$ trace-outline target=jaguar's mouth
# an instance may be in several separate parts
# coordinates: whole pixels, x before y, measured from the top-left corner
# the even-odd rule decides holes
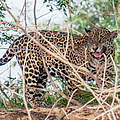
[[[93,55],[95,58],[101,58],[103,54],[100,52],[94,52]]]

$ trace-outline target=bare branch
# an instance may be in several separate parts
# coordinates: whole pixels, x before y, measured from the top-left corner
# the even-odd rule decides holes
[[[25,4],[25,30],[27,26],[27,15],[26,6],[27,8],[26,4],[26,0],[25,1],[24,6]]]
[[[44,57],[42,55],[43,65],[44,63],[44,68],[48,76],[48,78],[49,78],[54,89],[56,89],[56,87],[52,79],[51,75],[50,75],[46,65]]]
[[[36,6],[37,0],[34,0],[34,21],[36,29],[37,29],[37,25],[36,12]]]

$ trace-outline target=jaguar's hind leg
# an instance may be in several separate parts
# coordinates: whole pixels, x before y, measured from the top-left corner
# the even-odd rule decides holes
[[[46,104],[42,104],[44,103],[43,100],[43,94],[44,92],[39,89],[45,89],[46,87],[47,75],[43,67],[40,68],[39,66],[30,64],[31,65],[27,65],[25,68],[25,75],[24,73],[25,81],[26,89],[25,96],[27,101],[31,106],[35,108],[38,107],[42,106],[42,107]]]

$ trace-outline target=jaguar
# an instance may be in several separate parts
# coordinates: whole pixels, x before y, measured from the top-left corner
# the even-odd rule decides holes
[[[113,64],[110,55],[114,58],[115,54],[114,45],[113,39],[116,38],[118,33],[117,30],[111,32],[111,31],[106,28],[99,27],[95,27],[90,30],[86,29],[85,28],[85,32],[83,35],[79,35],[73,34],[67,32],[53,31],[44,30],[40,30],[36,32],[29,32],[28,34],[24,34],[16,39],[10,46],[7,50],[6,52],[0,60],[0,66],[5,64],[10,61],[13,57],[14,56],[16,56],[18,62],[22,70],[24,76],[25,88],[25,96],[28,102],[33,107],[35,107],[40,106],[42,99],[43,91],[42,93],[39,89],[47,88],[46,87],[46,83],[48,76],[47,72],[45,68],[45,64],[50,75],[56,78],[60,78],[66,81],[68,81],[68,85],[70,90],[77,87],[76,85],[75,87],[74,81],[80,81],[76,76],[73,70],[68,63],[68,62],[73,65],[78,67],[84,67],[92,74],[88,74],[83,70],[79,71],[79,75],[81,76],[84,81],[96,81],[99,87],[102,80],[100,79],[104,77],[103,74],[104,70],[100,67],[104,67],[106,62],[107,65],[106,70],[105,81],[110,81],[111,79],[111,72],[109,72],[113,69],[112,64]],[[93,75],[95,77],[93,77],[89,75]]]

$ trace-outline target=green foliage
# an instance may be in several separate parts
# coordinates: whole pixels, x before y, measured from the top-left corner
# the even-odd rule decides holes
[[[71,8],[69,1],[70,0],[44,0],[44,3],[47,3],[47,7],[49,7],[49,9],[51,12],[55,9],[53,8],[57,8],[59,10],[63,10],[64,14],[67,15],[67,13],[66,8],[67,10],[70,6]],[[73,0],[70,1],[73,2]]]
[[[56,105],[57,106],[61,107],[62,106],[66,106],[68,102],[68,100],[64,99],[62,96],[57,93],[53,93],[55,94],[47,92],[46,92],[44,96],[42,97],[44,98],[43,101],[49,106],[53,106],[58,99],[58,101]],[[62,92],[62,91],[61,90],[61,92]]]
[[[112,0],[110,3],[110,0],[104,0],[106,1],[101,0],[97,1],[99,0],[94,1],[88,0],[85,1],[80,1],[79,5],[75,4],[77,5],[74,6],[78,8],[73,11],[72,19],[73,23],[73,25],[74,29],[79,31],[83,33],[84,32],[84,28],[90,28],[94,26],[105,27],[111,29],[111,30],[116,28],[117,26],[116,27],[116,22],[118,22],[118,27],[120,27],[120,23],[117,21],[116,21],[115,17],[115,13],[114,6]],[[118,11],[118,6],[120,3],[119,4],[118,0],[114,0],[116,1],[114,2],[116,11]]]
[[[5,13],[5,11],[4,7],[0,4],[0,18],[4,18],[5,16],[4,11]],[[5,0],[1,0],[4,2],[5,2]]]
[[[88,102],[94,98],[94,97],[91,92],[83,91],[79,91],[76,97],[79,102],[83,104],[87,103]],[[89,104],[96,104],[99,103],[95,100],[94,100]]]
[[[12,39],[13,36],[12,35],[9,35],[9,31],[11,31],[9,28],[13,27],[13,25],[8,23],[4,20],[5,19],[5,12],[7,11],[4,8],[0,2],[0,21],[3,24],[0,26],[0,41],[2,43],[4,42],[7,43],[7,42],[10,42]],[[7,6],[8,9],[11,9],[7,6],[7,4],[6,4],[6,0],[2,0],[3,3]],[[5,29],[7,29],[6,31]],[[3,22],[3,23],[2,22]],[[4,30],[5,30],[5,31]]]
[[[0,99],[0,108],[19,108],[17,107],[21,108],[24,107],[23,99],[17,95],[16,95],[12,93],[6,89],[5,88],[4,86],[0,86],[0,96],[1,94]],[[21,89],[22,85],[22,81],[21,80],[17,80],[17,84],[16,82],[16,78],[9,78],[9,81],[6,81],[2,84],[9,88],[14,89],[14,93],[15,92],[19,94],[22,94],[22,90]]]

